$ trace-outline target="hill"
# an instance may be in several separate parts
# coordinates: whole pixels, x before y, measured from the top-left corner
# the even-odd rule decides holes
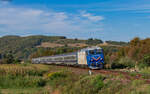
[[[99,39],[96,39],[90,38],[86,40],[77,39],[67,39],[66,37],[62,36],[47,36],[37,35],[35,36],[28,36],[24,37],[16,36],[6,36],[0,37],[0,58],[2,58],[5,54],[9,53],[13,54],[14,57],[20,59],[26,59],[30,57],[28,56],[34,57],[36,53],[37,54],[39,54],[36,56],[42,56],[49,55],[60,54],[75,51],[82,48],[89,46],[102,46],[106,47],[110,46],[115,47],[113,46],[119,47],[123,45],[127,45],[127,43],[123,42],[109,41],[103,43],[103,41]]]
[[[90,39],[86,40],[76,39],[67,39],[66,37],[62,36],[44,36],[38,35],[36,36],[29,36],[25,37],[15,36],[6,36],[0,37],[0,57],[1,59],[3,55],[9,53],[13,54],[14,57],[21,59],[27,59],[32,53],[37,52],[37,51],[43,49],[41,50],[53,49],[53,50],[57,48],[69,47],[70,49],[75,48],[80,48],[86,46],[92,45],[96,45],[102,43],[102,41],[97,39]]]

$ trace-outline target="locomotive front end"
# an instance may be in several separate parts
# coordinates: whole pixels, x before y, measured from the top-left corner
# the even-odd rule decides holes
[[[87,63],[89,68],[94,69],[102,69],[104,65],[104,58],[103,49],[99,47],[97,47],[93,49],[89,49],[86,51]]]

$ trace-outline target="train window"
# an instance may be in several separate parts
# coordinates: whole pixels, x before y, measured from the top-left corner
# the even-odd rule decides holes
[[[101,54],[102,53],[101,49],[97,49],[96,52],[96,54]]]
[[[62,61],[64,59],[62,57],[58,57],[58,58],[53,59],[56,61]]]
[[[86,55],[88,55],[88,51],[86,51]]]
[[[89,50],[89,54],[95,54],[94,51],[95,50]]]
[[[76,57],[74,56],[67,56],[69,57],[64,57],[64,59],[76,59]]]

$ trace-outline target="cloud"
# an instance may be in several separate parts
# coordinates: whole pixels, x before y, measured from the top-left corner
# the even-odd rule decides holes
[[[6,35],[10,34],[9,35],[13,34],[14,35],[31,35],[35,34],[52,35],[62,35],[72,37],[89,37],[90,32],[98,32],[103,30],[103,25],[101,21],[104,18],[101,16],[95,16],[87,12],[84,13],[74,14],[63,12],[47,11],[49,10],[40,9],[26,8],[9,6],[6,7],[2,6],[4,7],[0,7],[0,36]],[[86,18],[88,19],[83,19]],[[96,22],[98,23],[95,23]]]
[[[87,18],[92,21],[96,21],[94,22],[104,20],[104,17],[102,16],[97,16],[90,14],[92,13],[87,13],[86,11],[82,11],[81,14],[81,16]]]

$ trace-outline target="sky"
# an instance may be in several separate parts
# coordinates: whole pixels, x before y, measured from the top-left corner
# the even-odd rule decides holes
[[[36,35],[59,36],[65,36],[68,38],[78,38],[83,39],[94,38],[101,39],[105,41],[107,40],[122,41],[129,41],[135,37],[140,37],[141,39],[146,38],[150,36],[150,0],[0,0],[0,36],[11,35],[27,36],[32,35]]]

